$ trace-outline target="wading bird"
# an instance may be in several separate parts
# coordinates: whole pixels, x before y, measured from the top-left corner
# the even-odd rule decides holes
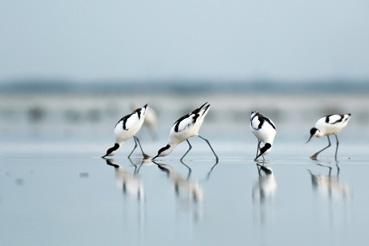
[[[321,137],[326,136],[328,140],[328,145],[311,156],[310,158],[314,160],[317,160],[317,156],[322,152],[327,149],[331,146],[330,135],[334,135],[336,139],[335,161],[336,160],[337,162],[337,152],[338,154],[339,141],[337,135],[342,129],[346,127],[348,123],[351,118],[351,114],[350,113],[346,114],[338,114],[328,115],[324,117],[321,118],[316,122],[314,127],[310,129],[310,136],[306,143],[308,143],[312,138],[313,137]]]
[[[251,112],[250,121],[250,127],[252,132],[256,137],[258,140],[256,156],[254,160],[255,162],[261,156],[264,160],[264,155],[270,152],[271,149],[273,144],[276,133],[276,128],[274,123],[268,118],[258,112]],[[261,143],[265,144],[263,145],[265,146],[260,147]]]
[[[141,128],[143,124],[145,117],[147,109],[147,104],[141,108],[137,109],[130,114],[123,117],[116,123],[114,130],[115,138],[116,138],[114,146],[107,149],[105,154],[102,158],[115,155],[116,153],[123,143],[133,137],[135,145],[133,149],[128,156],[129,159],[136,148],[138,143],[141,150],[143,157],[147,159],[148,155],[144,153],[139,139],[135,136]]]
[[[183,161],[183,159],[188,153],[192,149],[192,145],[190,143],[188,139],[194,136],[197,136],[206,142],[210,148],[214,155],[217,161],[220,160],[207,139],[199,135],[199,131],[206,115],[207,115],[210,105],[211,104],[205,103],[190,113],[183,116],[176,121],[170,131],[169,139],[167,145],[159,149],[157,155],[153,159],[153,160],[158,157],[165,156],[171,153],[177,145],[185,141],[188,143],[189,148],[181,158],[180,160]]]

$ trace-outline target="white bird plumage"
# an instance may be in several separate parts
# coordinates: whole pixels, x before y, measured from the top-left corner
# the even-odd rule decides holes
[[[263,159],[265,154],[269,153],[272,147],[276,133],[276,129],[275,125],[271,120],[260,113],[258,112],[251,112],[250,121],[250,127],[252,132],[258,140],[257,150],[256,154],[255,161],[262,155]],[[260,147],[261,143],[264,143],[264,146]]]
[[[153,109],[152,107],[148,107],[146,110],[145,115],[145,119],[143,125],[143,127],[146,127],[150,132],[151,137],[155,140],[157,137],[157,122],[158,124],[157,118],[157,114]],[[138,104],[132,104],[131,107],[132,110],[134,110],[139,107],[136,105]]]
[[[310,157],[311,159],[316,160],[318,155],[323,151],[330,147],[331,146],[331,142],[329,137],[330,135],[334,135],[336,139],[335,161],[336,160],[337,162],[337,157],[339,142],[337,135],[340,131],[346,127],[348,123],[351,118],[351,113],[346,113],[348,114],[334,114],[325,116],[321,118],[316,122],[314,127],[310,129],[310,136],[306,143],[310,141],[313,137],[322,137],[326,136],[328,140],[328,145],[314,154]]]
[[[148,156],[144,152],[141,146],[139,139],[135,136],[139,131],[141,129],[145,119],[147,108],[147,104],[142,107],[137,109],[131,113],[121,118],[116,124],[114,129],[115,139],[115,143],[113,147],[107,149],[106,154],[102,157],[104,158],[108,156],[112,156],[116,154],[116,153],[123,143],[133,137],[135,144],[133,149],[128,156],[129,158],[136,148],[138,144],[144,157]]]
[[[160,149],[159,150],[157,155],[152,159],[154,159],[160,156],[165,156],[169,154],[173,151],[176,146],[186,140],[190,148],[186,152],[181,158],[181,161],[185,157],[192,148],[192,147],[188,139],[194,136],[197,136],[206,142],[212,151],[217,161],[218,157],[207,139],[199,135],[199,131],[208,112],[210,105],[211,104],[205,103],[203,105],[178,119],[171,128],[167,145]]]

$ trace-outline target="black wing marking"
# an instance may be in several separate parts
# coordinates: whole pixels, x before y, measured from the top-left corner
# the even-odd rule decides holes
[[[267,121],[275,130],[276,128],[275,126],[270,119],[266,117],[263,117],[265,121]]]
[[[258,129],[261,129],[264,123],[267,122],[275,129],[277,128],[275,126],[270,119],[259,113],[256,113],[251,119],[251,123],[255,117],[258,117],[259,122]]]
[[[325,119],[325,122],[331,124],[336,124],[342,122],[344,120],[344,116],[346,115],[343,114],[335,114],[340,117],[340,118],[335,121],[331,123],[328,121],[330,121],[330,117],[335,116],[333,115],[327,115]]]
[[[206,104],[209,104],[206,102],[198,108],[197,108],[190,113],[187,114],[178,119],[174,124],[175,126],[174,131],[177,132],[178,132],[178,129],[181,122],[182,121],[187,118],[190,117],[192,116],[190,115],[194,115],[192,119],[192,123],[195,123],[199,116],[200,116],[200,112],[202,108],[206,105],[207,105],[205,110],[204,112],[211,106]]]
[[[182,121],[187,118],[190,117],[191,114],[187,114],[185,115],[180,118],[174,123],[175,127],[174,129],[176,133],[177,132],[178,132],[179,125],[181,122]]]
[[[123,129],[126,130],[127,130],[126,125],[126,123],[129,117],[130,117],[135,113],[132,113],[123,117],[116,123],[115,128],[121,121],[123,124]]]
[[[129,118],[133,115],[137,113],[138,114],[138,118],[141,119],[142,112],[142,108],[139,108],[137,109],[130,114],[127,115],[123,117],[116,123],[115,128],[122,120],[123,124],[123,129],[126,130],[127,130],[126,123]]]

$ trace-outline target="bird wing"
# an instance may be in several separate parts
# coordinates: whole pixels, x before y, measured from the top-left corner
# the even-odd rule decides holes
[[[344,118],[344,115],[342,114],[336,114],[332,115],[329,115],[325,117],[325,123],[332,124],[334,124],[342,122]]]
[[[183,116],[174,123],[174,131],[176,132],[180,132],[185,130],[193,125],[195,121],[196,114],[194,114],[190,113],[192,114],[188,114],[184,116]]]
[[[252,128],[252,129],[256,130],[260,129],[259,124],[260,126],[260,121],[258,116],[253,117],[250,121],[250,124]]]
[[[140,119],[140,118],[137,112],[134,112],[126,121],[125,126],[125,130],[129,130],[130,129],[137,124]]]
[[[268,118],[259,113],[257,113],[251,120],[251,126],[254,130],[258,130],[261,129],[261,128],[266,121],[272,128],[276,129],[276,128],[273,122]]]
[[[115,127],[121,122],[122,122],[122,126],[123,130],[128,130],[133,126],[139,121],[139,119],[137,111],[134,112],[121,118],[117,123]]]

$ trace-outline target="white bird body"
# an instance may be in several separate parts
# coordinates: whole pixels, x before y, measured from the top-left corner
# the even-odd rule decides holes
[[[123,117],[117,122],[114,128],[115,140],[115,145],[107,150],[105,155],[103,157],[109,156],[113,156],[118,150],[123,143],[136,135],[142,127],[143,124],[145,119],[147,109],[147,105],[137,109],[130,114]],[[136,143],[136,138],[135,140],[135,145]],[[136,144],[135,147],[136,149]]]
[[[336,114],[328,115],[324,117],[321,118],[316,122],[314,127],[310,129],[310,136],[308,140],[306,141],[308,142],[314,137],[321,137],[326,136],[328,140],[328,146],[327,146],[314,154],[310,157],[311,159],[316,160],[318,155],[323,151],[331,146],[331,142],[329,137],[330,135],[334,135],[336,139],[335,161],[336,160],[337,162],[337,156],[339,143],[337,135],[340,131],[346,127],[348,123],[351,118],[351,113],[346,113],[348,114]]]
[[[261,122],[260,117],[254,117],[253,119],[252,117],[251,123],[250,125],[253,133],[259,141],[263,142],[264,143],[269,143],[273,144],[275,136],[276,136],[276,131],[274,123],[270,120],[270,122],[265,121],[267,122],[262,123],[262,126],[259,128]]]
[[[123,117],[118,121],[114,129],[114,133],[116,138],[116,142],[120,143],[125,141],[136,135],[141,128],[145,120],[146,112],[147,109],[146,104],[144,107],[136,109],[135,111],[130,114]]]
[[[203,123],[204,119],[208,112],[209,107],[210,105],[207,106],[199,109],[197,109],[190,113],[182,117],[178,120],[175,122],[170,131],[170,133],[168,141],[169,143],[175,145],[179,144],[189,138],[199,135],[199,131]]]
[[[328,136],[331,135],[336,134],[346,127],[348,123],[351,118],[351,114],[344,114],[338,115],[340,114],[336,114],[332,115],[329,115],[321,118],[316,122],[315,126],[319,131],[316,135],[316,137]]]
[[[208,145],[212,151],[217,161],[218,157],[211,146],[208,140],[201,136],[199,134],[200,129],[207,114],[210,106],[208,103],[204,103],[203,105],[178,119],[171,128],[167,145],[159,150],[157,155],[153,159],[160,156],[165,156],[171,153],[177,145],[181,143],[186,140],[188,141],[189,147],[188,151],[182,156],[181,160],[183,160],[184,156],[190,151],[192,147],[188,139],[194,136],[197,136],[207,142]]]
[[[270,152],[272,146],[276,135],[276,128],[274,123],[268,118],[261,114],[257,112],[252,112],[250,118],[250,128],[252,132],[258,140],[259,142],[257,151],[259,151],[259,147],[260,149],[260,155],[256,157],[255,160],[261,155],[264,155]],[[260,143],[265,143],[264,147],[260,148]]]

